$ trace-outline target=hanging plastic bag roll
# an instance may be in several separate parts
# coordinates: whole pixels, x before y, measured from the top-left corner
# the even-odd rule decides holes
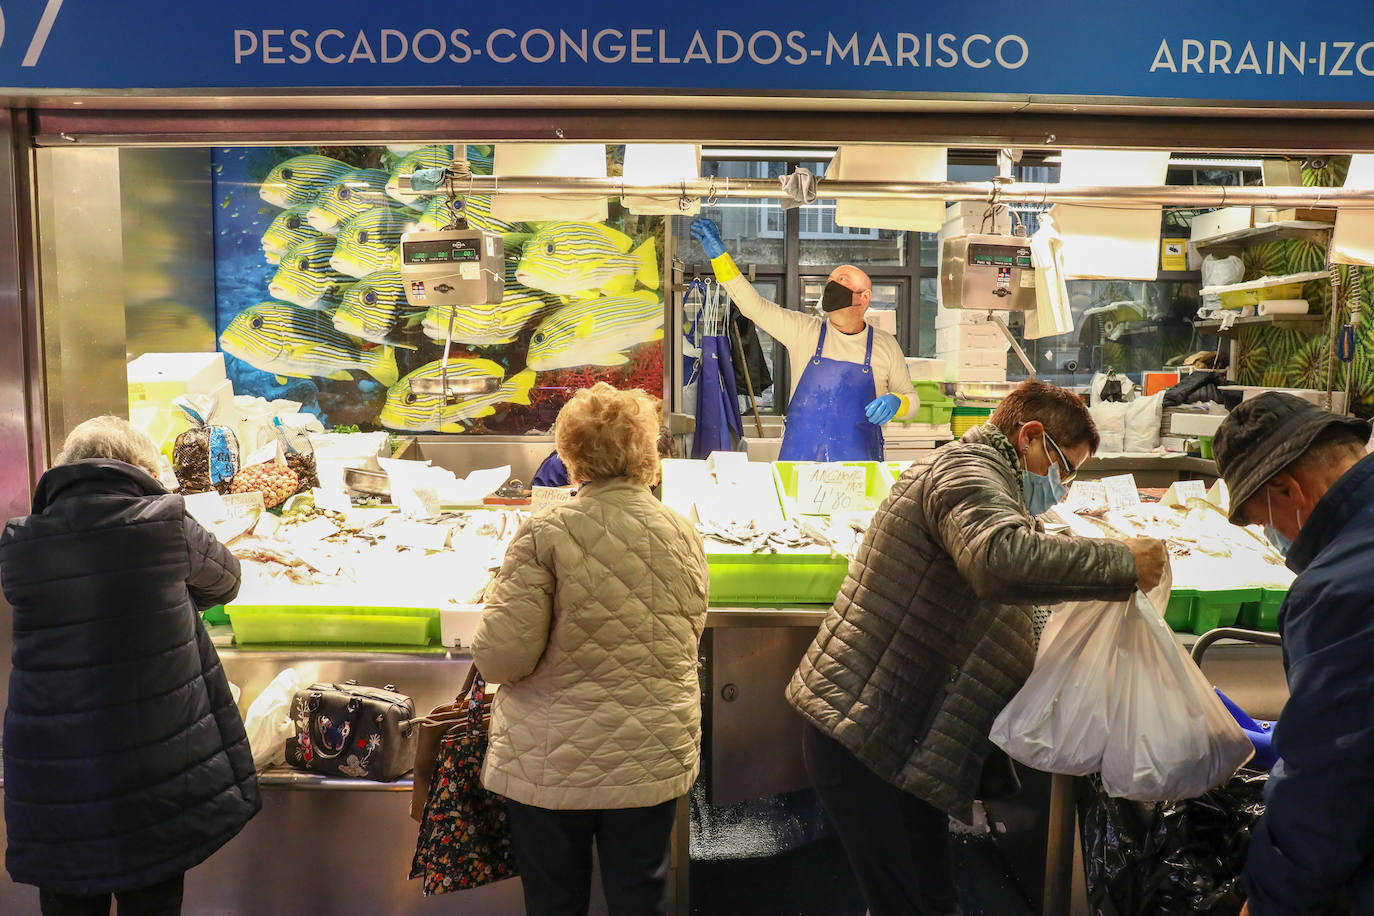
[[[1295,300],[1273,300],[1259,301],[1256,313],[1261,317],[1269,315],[1303,315],[1308,314],[1310,309],[1308,301],[1303,299]]]

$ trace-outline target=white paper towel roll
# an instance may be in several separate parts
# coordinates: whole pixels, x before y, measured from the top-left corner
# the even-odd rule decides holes
[[[1066,279],[1125,279],[1156,280],[1160,254],[1160,207],[1103,207],[1056,204],[1053,210],[1057,227],[1063,240],[1062,259]],[[1067,149],[1062,152],[1061,183],[1066,185],[1131,187],[1164,185],[1169,152],[1078,150]]]
[[[1338,209],[1331,244],[1331,259],[1333,263],[1367,266],[1374,266],[1374,209],[1342,207]],[[1366,189],[1374,187],[1374,155],[1362,154],[1353,156],[1344,187]]]
[[[1300,315],[1309,313],[1309,302],[1303,298],[1295,300],[1266,300],[1258,303],[1257,314],[1262,317],[1268,315]]]
[[[841,147],[824,176],[829,179],[901,182],[944,181],[947,177],[947,150],[943,147],[930,147],[903,145],[846,145]],[[903,230],[938,233],[945,221],[945,202],[934,201],[843,199],[836,203],[835,222],[837,226]]]
[[[606,178],[606,151],[604,145],[596,144],[520,142],[495,144],[494,169],[499,177],[579,177]],[[493,197],[491,211],[494,218],[512,222],[532,220],[562,220],[582,222],[604,222],[608,216],[608,197],[596,197],[582,199],[502,194],[498,191]]]

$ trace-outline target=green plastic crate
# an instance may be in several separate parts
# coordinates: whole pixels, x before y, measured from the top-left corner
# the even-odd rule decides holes
[[[913,386],[917,395],[922,403],[940,401],[947,399],[942,390],[942,383],[933,381],[914,381]]]
[[[1200,590],[1193,603],[1190,628],[1193,633],[1199,635],[1219,627],[1233,626],[1236,622],[1241,608],[1245,603],[1260,600],[1262,590],[1256,587],[1219,590]]]
[[[1278,619],[1279,611],[1287,594],[1287,589],[1265,587],[1261,591],[1260,600],[1247,602],[1240,608],[1239,622],[1249,628],[1263,631],[1274,632],[1278,630]]]
[[[928,401],[922,397],[920,405],[914,415],[897,422],[906,423],[923,423],[941,425],[949,424],[952,419],[955,403],[952,399],[936,400]]]
[[[831,604],[838,593],[847,572],[848,560],[842,556],[834,557],[824,554],[743,554],[707,553],[710,587],[710,603],[715,605],[744,604],[776,605],[791,604]]]
[[[243,644],[385,645],[423,646],[439,639],[439,615],[436,608],[247,605],[231,604],[227,609],[233,628],[236,643]]]
[[[1192,617],[1192,607],[1198,593],[1196,589],[1186,588],[1174,588],[1171,593],[1169,603],[1164,616],[1165,623],[1173,630],[1179,632],[1184,632],[1190,629]]]
[[[894,482],[880,462],[861,461],[857,462],[835,462],[847,466],[862,466],[865,470],[865,492],[863,505],[852,507],[853,511],[868,511],[876,509],[887,496]],[[784,513],[788,517],[797,514],[796,501],[798,490],[799,467],[813,462],[776,461],[773,466]]]
[[[224,605],[216,605],[203,612],[203,618],[206,624],[211,625],[224,625],[230,622]]]

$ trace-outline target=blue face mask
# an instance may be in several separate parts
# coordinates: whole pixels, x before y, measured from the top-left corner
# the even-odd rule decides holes
[[[1268,540],[1280,554],[1286,557],[1292,545],[1292,541],[1270,524],[1263,525],[1265,535]]]
[[[1061,483],[1058,465],[1052,461],[1047,475],[1036,474],[1027,470],[1022,470],[1022,481],[1023,497],[1028,509],[1033,516],[1041,515],[1055,505],[1063,501],[1067,494],[1067,488]]]

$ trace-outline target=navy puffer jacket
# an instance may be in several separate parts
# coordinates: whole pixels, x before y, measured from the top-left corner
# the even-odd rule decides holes
[[[63,893],[84,895],[135,889],[162,882],[198,864],[238,833],[260,807],[259,789],[242,721],[198,612],[237,595],[240,564],[212,535],[187,516],[182,498],[168,493],[147,473],[123,462],[95,459],[55,467],[40,479],[31,516],[11,520],[0,537],[0,587],[14,609],[13,666],[3,734],[4,807],[8,837],[6,864],[13,879]]]

